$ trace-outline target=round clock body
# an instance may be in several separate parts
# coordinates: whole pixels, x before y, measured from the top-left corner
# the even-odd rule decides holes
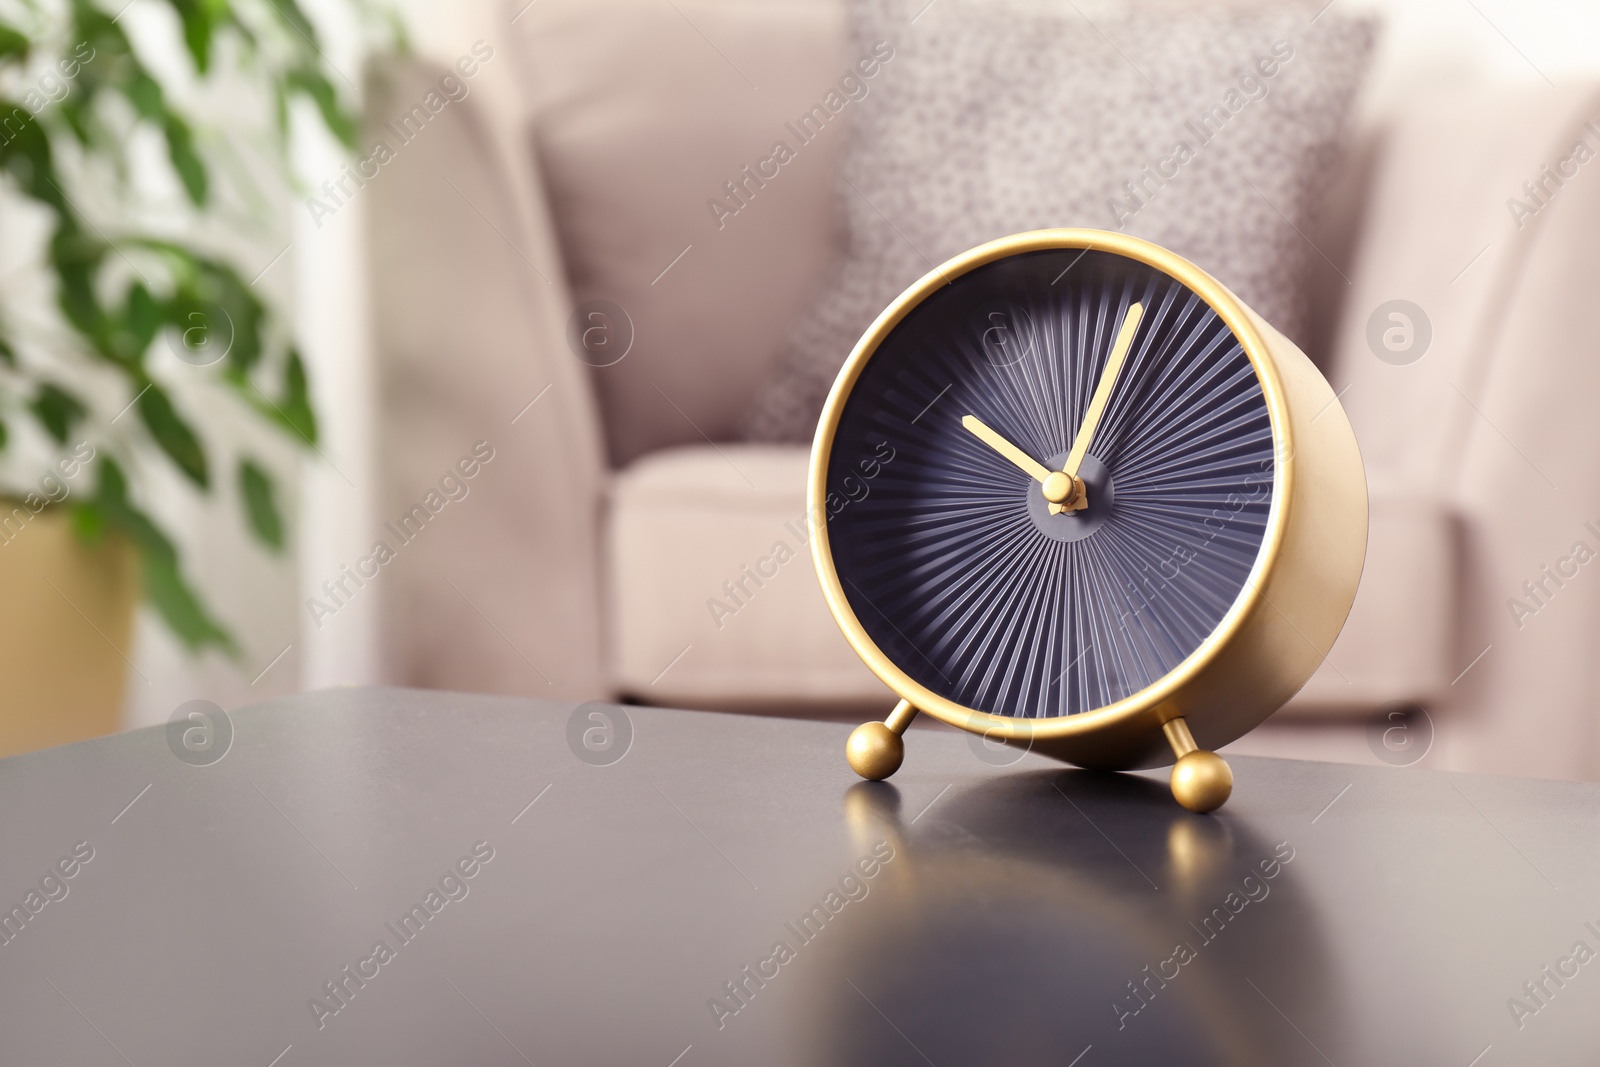
[[[1347,616],[1364,560],[1367,520],[1366,482],[1353,432],[1331,388],[1307,357],[1201,269],[1156,245],[1109,231],[1062,229],[1019,234],[975,248],[932,271],[883,312],[851,352],[827,400],[814,442],[807,486],[813,556],[827,602],[851,646],[903,702],[884,729],[851,743],[854,766],[857,744],[894,746],[914,712],[1086,767],[1118,769],[1154,766],[1235,740],[1279,708],[1318,667]]]

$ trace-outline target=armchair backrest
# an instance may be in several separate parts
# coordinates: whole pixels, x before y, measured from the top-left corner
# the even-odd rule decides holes
[[[541,164],[575,302],[609,300],[631,318],[633,346],[621,363],[593,370],[611,461],[617,465],[664,446],[730,438],[838,246],[833,185],[853,109],[864,105],[835,90],[852,65],[844,0],[794,0],[786,3],[629,0],[529,6],[512,27],[529,135]],[[1361,202],[1359,173],[1350,174],[1319,224],[1318,245],[1346,249]],[[1322,359],[1343,287],[1336,270],[1327,269],[1317,290],[1330,296],[1314,311],[1311,356]],[[872,82],[861,78],[869,102]]]
[[[847,68],[842,0],[805,0],[780,4],[642,0],[585,0],[581,3],[532,5],[514,23],[513,45],[527,109],[527,128],[542,169],[575,303],[605,299],[622,308],[632,323],[633,345],[621,362],[592,371],[611,459],[617,465],[664,446],[730,438],[836,247],[832,184],[850,112],[815,111]]]

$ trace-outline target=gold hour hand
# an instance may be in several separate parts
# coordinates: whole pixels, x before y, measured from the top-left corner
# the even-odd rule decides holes
[[[1034,459],[974,416],[968,415],[961,420],[964,427],[1041,484],[1043,494],[1050,503],[1052,513],[1061,510],[1056,502],[1067,499],[1072,487],[1072,480],[1061,471],[1054,471]]]
[[[1040,483],[1045,482],[1053,472],[1043,464],[1037,461],[970,413],[962,418],[962,424],[966,429],[990,447]]]
[[[1087,494],[1079,475],[1079,470],[1108,404],[1143,313],[1142,303],[1134,303],[1129,307],[1081,424],[1062,469],[1062,473],[1073,482],[1073,493],[1062,503],[1052,502],[1049,509],[1052,514],[1065,510],[1081,510],[1087,506]]]

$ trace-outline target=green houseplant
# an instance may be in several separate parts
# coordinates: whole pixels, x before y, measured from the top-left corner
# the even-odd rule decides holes
[[[289,165],[289,133],[305,118],[348,148],[355,142],[354,86],[327,60],[317,32],[295,0],[158,0],[129,15],[130,0],[0,0],[0,603],[0,756],[114,730],[131,661],[124,655],[139,594],[192,655],[211,648],[239,660],[239,642],[197,589],[173,537],[148,504],[176,483],[206,495],[226,485],[241,503],[245,527],[267,551],[282,553],[287,535],[280,490],[259,451],[278,435],[293,444],[276,455],[317,447],[318,431],[305,366],[284,320],[237,267],[238,248],[262,237],[276,217],[261,182],[285,192],[296,184]],[[379,37],[403,46],[398,24],[348,0],[364,45]],[[208,119],[194,104],[222,101],[250,113],[246,121]],[[149,179],[157,171],[167,193],[153,197]],[[204,428],[230,426],[226,441]]]
[[[42,341],[9,316],[0,317],[0,467],[24,435],[63,455],[93,455],[84,484],[57,497],[14,462],[0,491],[10,498],[0,513],[0,538],[45,509],[66,510],[76,535],[88,545],[119,538],[136,552],[142,596],[190,650],[238,651],[234,639],[187,577],[174,541],[138,499],[143,459],[169,464],[200,493],[233,478],[247,527],[265,548],[280,552],[286,536],[278,489],[265,464],[245,453],[222,463],[153,368],[149,354],[159,340],[178,338],[186,363],[214,365],[206,373],[241,409],[309,448],[319,435],[304,364],[281,320],[216,246],[141,224],[137,210],[98,220],[80,209],[88,199],[79,186],[108,183],[134,199],[129,146],[137,137],[156,138],[194,217],[203,220],[216,199],[217,168],[205,146],[227,143],[226,130],[202,137],[131,42],[120,11],[103,9],[89,0],[0,0],[0,193],[42,218],[45,235],[37,266],[54,298],[48,311],[61,328]],[[287,176],[287,135],[296,99],[304,98],[339,142],[353,147],[357,124],[312,26],[294,0],[163,0],[201,87],[218,77],[219,55],[247,76],[276,114],[273,155]]]

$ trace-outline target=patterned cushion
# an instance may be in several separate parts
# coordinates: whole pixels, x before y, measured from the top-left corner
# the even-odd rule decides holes
[[[1372,22],[1327,12],[1315,20],[1285,11],[1216,12],[1136,11],[1091,21],[1072,6],[1055,10],[963,0],[939,0],[911,21],[928,0],[854,0],[855,54],[893,50],[858,113],[838,186],[846,250],[792,336],[786,355],[759,395],[744,428],[750,440],[809,442],[827,392],[849,350],[879,312],[902,290],[947,258],[982,242],[1019,231],[1062,225],[1120,229],[1167,246],[1213,274],[1292,340],[1303,336],[1306,307],[1304,280],[1318,252],[1305,235],[1375,35]]]

